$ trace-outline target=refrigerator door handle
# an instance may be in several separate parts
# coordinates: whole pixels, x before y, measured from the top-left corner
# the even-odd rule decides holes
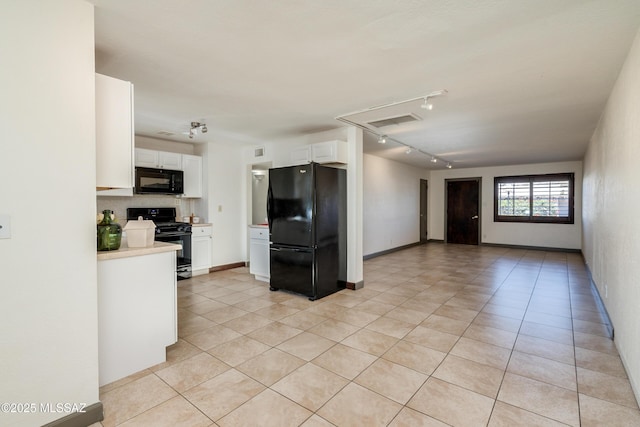
[[[271,209],[272,191],[271,186],[270,184],[268,188],[267,201],[267,207],[266,205],[267,213],[267,219],[269,231],[269,234],[271,234],[272,219],[271,216]]]
[[[306,248],[302,249],[296,248],[289,248],[275,247],[271,246],[270,250],[273,251],[293,252],[310,252],[311,249],[315,249],[313,248]]]

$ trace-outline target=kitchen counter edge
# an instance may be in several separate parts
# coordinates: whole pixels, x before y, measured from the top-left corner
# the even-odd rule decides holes
[[[99,261],[116,259],[146,255],[166,252],[177,251],[181,249],[181,245],[172,243],[161,242],[155,241],[152,247],[137,247],[131,248],[126,246],[126,241],[123,241],[123,243],[119,249],[114,251],[105,251],[97,253],[97,260]]]

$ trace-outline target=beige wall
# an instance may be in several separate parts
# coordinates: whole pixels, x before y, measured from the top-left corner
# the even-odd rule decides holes
[[[429,171],[379,157],[365,154],[363,164],[363,254],[368,255],[414,243],[420,242],[420,179],[427,179]]]
[[[474,178],[478,177],[482,178],[481,193],[481,210],[480,214],[481,228],[481,242],[485,243],[530,246],[569,249],[581,249],[581,209],[582,161],[571,162],[551,163],[493,167],[432,171],[430,176],[429,189],[428,215],[429,227],[429,239],[445,240],[445,180],[459,178]],[[571,173],[575,173],[575,213],[574,224],[543,224],[494,222],[494,177],[501,176],[557,173]]]
[[[583,253],[615,329],[615,342],[626,368],[637,398],[640,400],[640,280],[640,223],[636,218],[640,208],[637,185],[640,180],[640,167],[638,162],[640,158],[640,33],[638,33],[604,111],[599,124],[590,142],[584,161],[583,214]]]
[[[0,314],[0,402],[31,403],[55,403],[60,402],[93,404],[98,402],[97,293],[95,214],[95,95],[93,6],[83,0],[3,0],[0,16],[0,50],[2,57],[0,88],[0,127],[3,133],[0,143],[0,212],[12,216],[12,238],[0,240]],[[0,413],[0,426],[36,426],[61,418],[69,413],[38,412],[34,413],[12,414]]]

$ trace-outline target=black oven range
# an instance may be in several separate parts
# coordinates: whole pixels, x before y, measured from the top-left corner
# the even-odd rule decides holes
[[[192,230],[190,224],[176,221],[176,208],[127,208],[127,220],[136,220],[140,217],[145,220],[153,220],[156,226],[155,235],[156,241],[180,244],[182,246],[182,250],[177,251],[177,280],[187,279],[191,277],[191,260],[192,256],[191,243]]]

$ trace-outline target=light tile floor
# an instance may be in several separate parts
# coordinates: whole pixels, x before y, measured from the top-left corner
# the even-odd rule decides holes
[[[102,426],[429,426],[639,426],[640,413],[625,370],[592,294],[585,266],[579,254],[487,247],[427,244],[365,261],[364,270],[365,287],[357,291],[346,290],[313,302],[301,296],[281,291],[270,292],[266,283],[255,281],[245,268],[215,273],[178,282],[179,342],[168,349],[167,362],[105,386],[99,392],[106,413]]]

